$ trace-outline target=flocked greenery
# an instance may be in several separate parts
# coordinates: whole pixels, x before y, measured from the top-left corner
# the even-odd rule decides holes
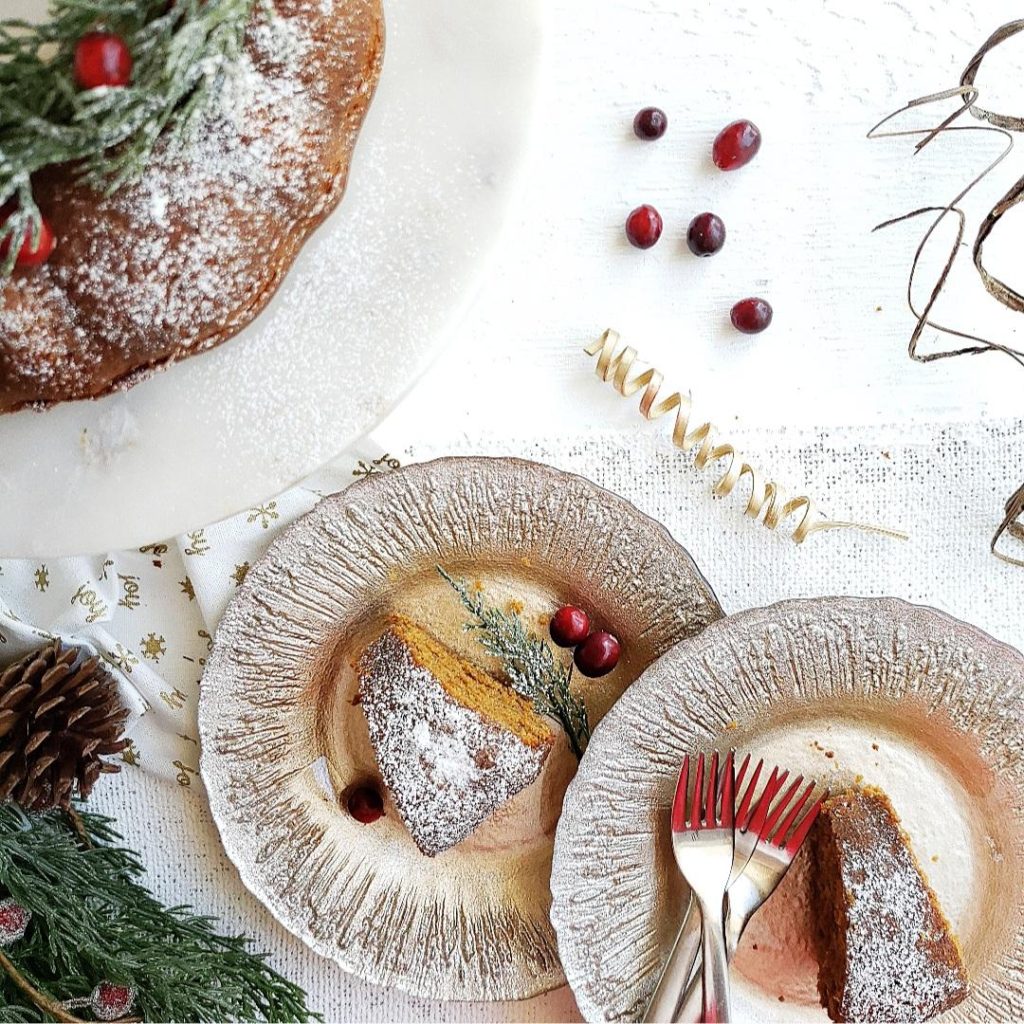
[[[137,176],[145,166],[158,139],[165,134],[178,142],[192,132],[208,98],[216,94],[231,63],[239,57],[254,0],[50,0],[50,18],[39,25],[0,17],[0,207],[9,202],[17,206],[0,228],[0,239],[22,239],[28,229],[37,237],[41,218],[32,193],[32,175],[46,167],[75,161],[89,183],[108,191]],[[125,39],[135,64],[129,86],[79,91],[72,76],[75,41],[94,28],[113,31]],[[12,244],[0,268],[0,281],[12,271],[18,247]]]
[[[62,811],[30,816],[13,803],[0,805],[0,898],[9,896],[33,913],[26,934],[2,951],[34,988],[56,1001],[88,995],[100,980],[134,985],[138,991],[133,1014],[149,1021],[305,1020],[310,1017],[302,990],[271,969],[262,956],[248,951],[246,939],[215,934],[212,921],[182,907],[166,908],[138,882],[144,871],[135,853],[121,847],[111,819],[85,812],[80,815],[90,846],[82,841]],[[0,1022],[23,1022],[53,1019],[39,1011],[4,971],[0,969]]]
[[[591,736],[585,705],[570,689],[572,665],[565,666],[555,656],[549,644],[525,626],[519,616],[488,604],[481,591],[473,590],[465,580],[454,578],[439,566],[437,571],[453,588],[473,620],[464,627],[473,633],[485,651],[500,660],[511,685],[517,692],[531,701],[538,712],[555,719],[561,724],[577,757],[581,757]]]

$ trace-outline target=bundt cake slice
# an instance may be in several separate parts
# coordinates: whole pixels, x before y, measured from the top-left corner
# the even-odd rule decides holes
[[[385,632],[364,651],[359,666],[361,703],[382,777],[413,840],[423,853],[431,857],[462,841],[493,812],[536,779],[553,744],[554,733],[530,702],[490,675],[468,663],[412,621],[399,617],[391,620]]]
[[[831,1019],[838,1022],[925,1021],[962,1001],[967,993],[967,978],[956,939],[920,868],[888,797],[878,789],[852,787],[828,798],[810,836],[816,883],[815,890],[820,997]]]

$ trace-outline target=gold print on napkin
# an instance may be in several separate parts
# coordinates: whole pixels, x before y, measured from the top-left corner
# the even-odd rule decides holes
[[[132,766],[138,766],[140,761],[140,755],[134,740],[129,739],[128,745],[121,753],[121,757],[122,761]]]
[[[172,763],[175,768],[179,769],[176,780],[181,787],[189,787],[191,784],[191,775],[198,775],[197,769],[186,765],[180,760],[174,760]]]
[[[89,611],[85,622],[93,623],[106,617],[109,610],[107,605],[95,590],[88,583],[83,583],[71,598],[71,605],[79,604]]]
[[[101,572],[98,578],[100,582],[108,580],[108,569],[115,564],[113,559],[106,559],[103,564]]]
[[[118,607],[123,607],[129,610],[133,610],[139,607],[141,603],[139,595],[139,577],[135,575],[124,575],[119,573],[118,578],[122,584],[123,593],[121,598],[118,602]]]
[[[34,573],[34,584],[37,590],[41,592],[45,592],[49,585],[49,574],[47,566],[42,563]]]
[[[187,596],[190,602],[195,600],[195,593],[192,581],[188,575],[183,580],[179,581],[179,585],[183,594]]]
[[[205,530],[202,528],[194,531],[190,531],[187,535],[190,544],[184,550],[185,556],[204,556],[209,552],[210,548],[209,543],[205,537]]]
[[[166,644],[166,640],[164,636],[150,632],[147,636],[140,641],[140,648],[144,657],[157,663],[159,663],[161,656],[167,653]]]
[[[259,521],[263,530],[269,529],[270,521],[279,519],[280,515],[277,509],[277,504],[276,500],[272,500],[264,505],[260,505],[250,510],[246,520],[247,523],[253,524]]]
[[[237,589],[244,581],[247,574],[250,568],[250,563],[246,561],[240,564],[236,564],[234,573],[231,575]]]
[[[163,568],[162,556],[166,554],[168,550],[168,545],[163,543],[144,545],[138,549],[141,554],[150,553],[154,556],[152,560],[152,565],[156,568]]]
[[[176,687],[171,692],[165,691],[160,691],[160,697],[168,707],[174,710],[180,710],[184,705],[187,698],[186,694]]]
[[[391,470],[400,468],[401,464],[399,460],[393,457],[388,453],[384,453],[383,455],[370,461],[369,463],[364,460],[360,459],[351,474],[357,477],[366,477],[387,470]]]
[[[139,660],[132,652],[127,649],[120,643],[116,643],[112,652],[102,654],[104,659],[124,673],[128,675],[132,674],[133,667],[139,664]]]

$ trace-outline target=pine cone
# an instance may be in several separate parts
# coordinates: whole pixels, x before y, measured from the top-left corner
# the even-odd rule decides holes
[[[59,806],[67,810],[76,789],[79,796],[86,797],[101,772],[119,772],[119,766],[102,760],[102,756],[115,754],[127,747],[129,741],[120,737],[128,712],[121,704],[115,681],[95,657],[83,658],[81,648],[63,647],[59,639],[9,666],[0,675],[0,801],[14,800],[27,810],[40,811]]]

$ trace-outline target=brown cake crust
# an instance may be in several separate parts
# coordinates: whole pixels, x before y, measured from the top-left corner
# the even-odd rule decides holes
[[[852,787],[827,799],[810,836],[816,886],[815,905],[819,967],[818,985],[822,1003],[833,1022],[925,1021],[962,1001],[967,992],[967,976],[953,932],[911,849],[909,841],[886,794],[873,787]]]
[[[75,180],[70,167],[56,167],[38,175],[33,184],[39,205],[59,240],[47,264],[18,270],[4,286],[0,318],[0,412],[101,395],[132,384],[152,370],[219,344],[246,326],[267,304],[311,232],[337,205],[345,189],[352,151],[379,75],[383,51],[383,18],[380,0],[272,0],[277,17],[256,16],[247,33],[245,54],[212,104],[197,138],[176,153],[163,143],[140,180],[105,198]]]

